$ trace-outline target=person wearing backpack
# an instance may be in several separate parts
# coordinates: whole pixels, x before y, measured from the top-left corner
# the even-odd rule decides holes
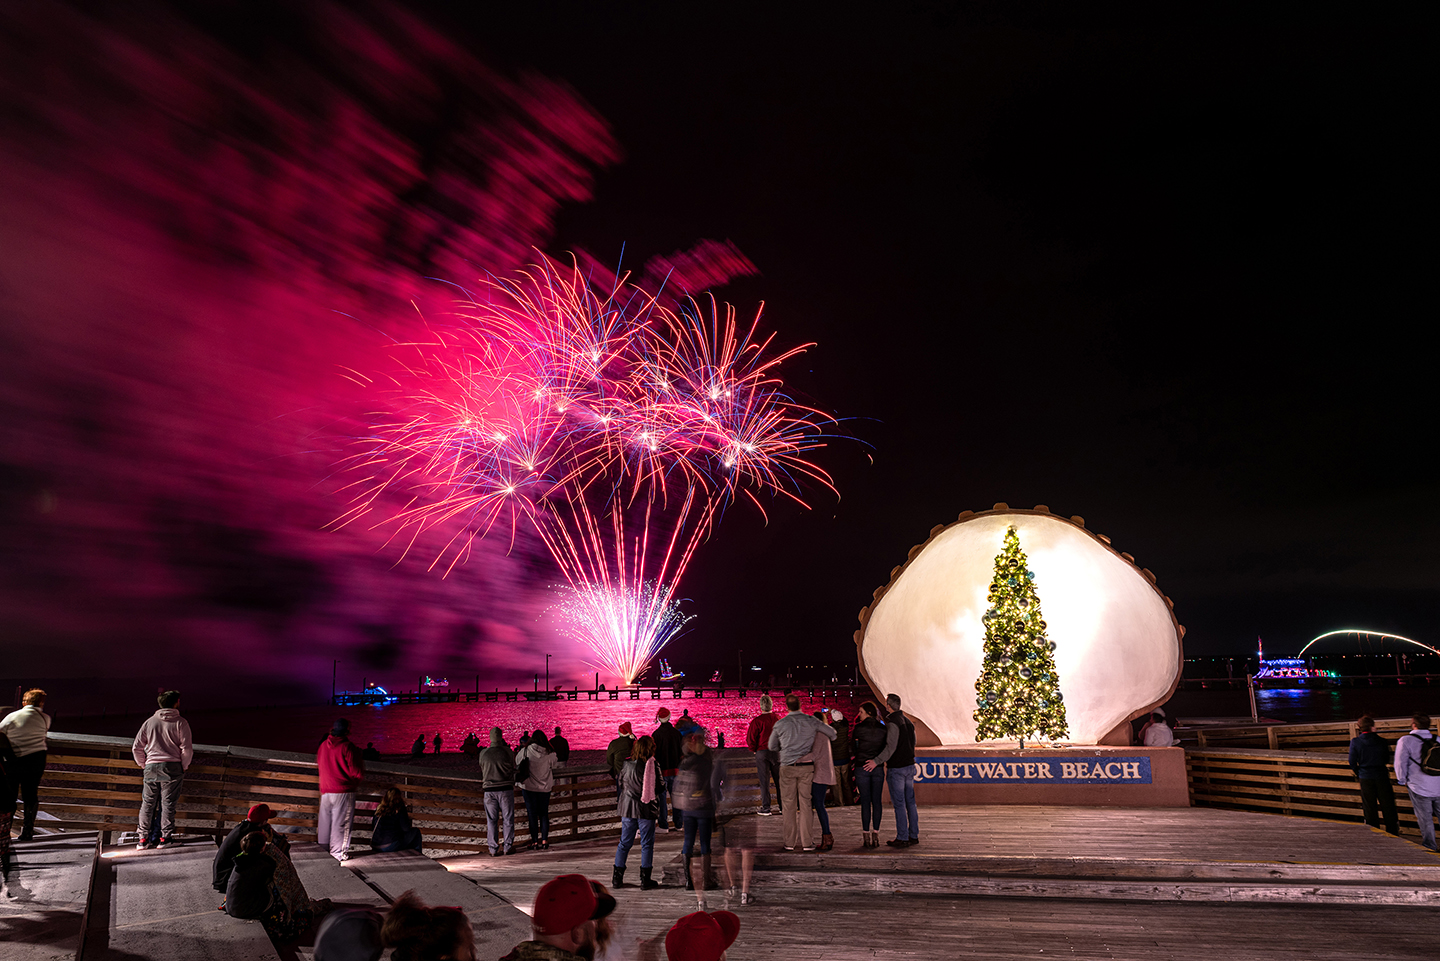
[[[1418,714],[1412,717],[1412,731],[1400,738],[1396,748],[1394,766],[1397,782],[1408,789],[1414,812],[1420,828],[1423,846],[1433,851],[1437,850],[1436,845],[1434,818],[1440,811],[1440,747],[1430,729],[1431,719],[1428,715]]]

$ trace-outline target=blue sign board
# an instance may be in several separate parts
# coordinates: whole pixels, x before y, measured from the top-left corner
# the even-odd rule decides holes
[[[1088,784],[1099,783],[1152,784],[1150,756],[1082,755],[1066,754],[1040,759],[1006,756],[925,756],[916,758],[916,783],[981,784]]]

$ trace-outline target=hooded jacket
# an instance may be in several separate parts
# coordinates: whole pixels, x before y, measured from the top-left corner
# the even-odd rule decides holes
[[[142,725],[133,742],[132,754],[136,764],[141,767],[151,763],[178,762],[187,770],[194,754],[191,733],[188,723],[177,708],[160,708]]]
[[[498,727],[491,730],[490,747],[480,753],[478,761],[483,780],[482,791],[509,791],[513,793],[517,765],[514,756],[504,742],[502,733]]]
[[[319,747],[316,757],[319,774],[320,793],[354,793],[364,777],[364,762],[359,749],[347,737],[331,734]]]

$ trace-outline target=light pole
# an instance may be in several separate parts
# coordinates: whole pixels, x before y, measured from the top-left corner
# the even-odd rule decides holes
[[[546,687],[547,693],[550,689],[550,684],[549,663],[552,655],[547,653],[546,656],[545,668],[546,680]]]

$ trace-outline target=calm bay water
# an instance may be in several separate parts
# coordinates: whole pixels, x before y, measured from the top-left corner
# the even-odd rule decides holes
[[[439,732],[446,751],[457,751],[465,736],[473,732],[486,741],[490,727],[499,725],[512,745],[523,730],[562,728],[574,750],[602,750],[617,733],[619,723],[630,721],[638,735],[654,730],[657,709],[667,707],[677,719],[685,709],[712,732],[724,733],[727,746],[742,746],[749,721],[759,712],[759,696],[692,699],[649,699],[637,700],[413,704],[338,708],[325,705],[187,712],[197,743],[238,745],[301,752],[312,751],[338,716],[351,720],[353,740],[362,746],[371,741],[384,754],[407,753],[417,734],[429,742]],[[1292,723],[1350,720],[1366,712],[1381,717],[1407,716],[1419,710],[1440,717],[1440,687],[1416,686],[1262,690],[1256,693],[1260,716]],[[1245,690],[1179,691],[1166,708],[1183,723],[1187,717],[1249,717],[1249,704]],[[56,731],[131,736],[143,719],[141,715],[67,718],[62,715],[56,720]],[[830,701],[802,700],[805,711],[838,706],[852,722],[861,699]]]
[[[620,723],[630,721],[636,734],[650,733],[656,726],[656,712],[663,706],[672,712],[672,723],[686,710],[713,733],[724,733],[726,746],[743,746],[748,723],[759,711],[759,696],[692,699],[648,699],[643,700],[401,704],[381,706],[333,707],[327,705],[193,712],[186,711],[196,743],[239,745],[300,752],[313,751],[338,716],[351,721],[351,740],[362,746],[371,741],[385,754],[407,753],[416,736],[423,736],[428,748],[437,731],[442,737],[445,751],[457,751],[465,737],[473,731],[487,744],[490,727],[500,726],[510,744],[514,744],[523,730],[543,729],[549,735],[558,724],[574,750],[604,749],[617,734]],[[143,717],[132,716],[58,718],[54,729],[65,732],[132,736]],[[806,712],[837,706],[852,721],[863,698],[821,701],[801,698]]]

